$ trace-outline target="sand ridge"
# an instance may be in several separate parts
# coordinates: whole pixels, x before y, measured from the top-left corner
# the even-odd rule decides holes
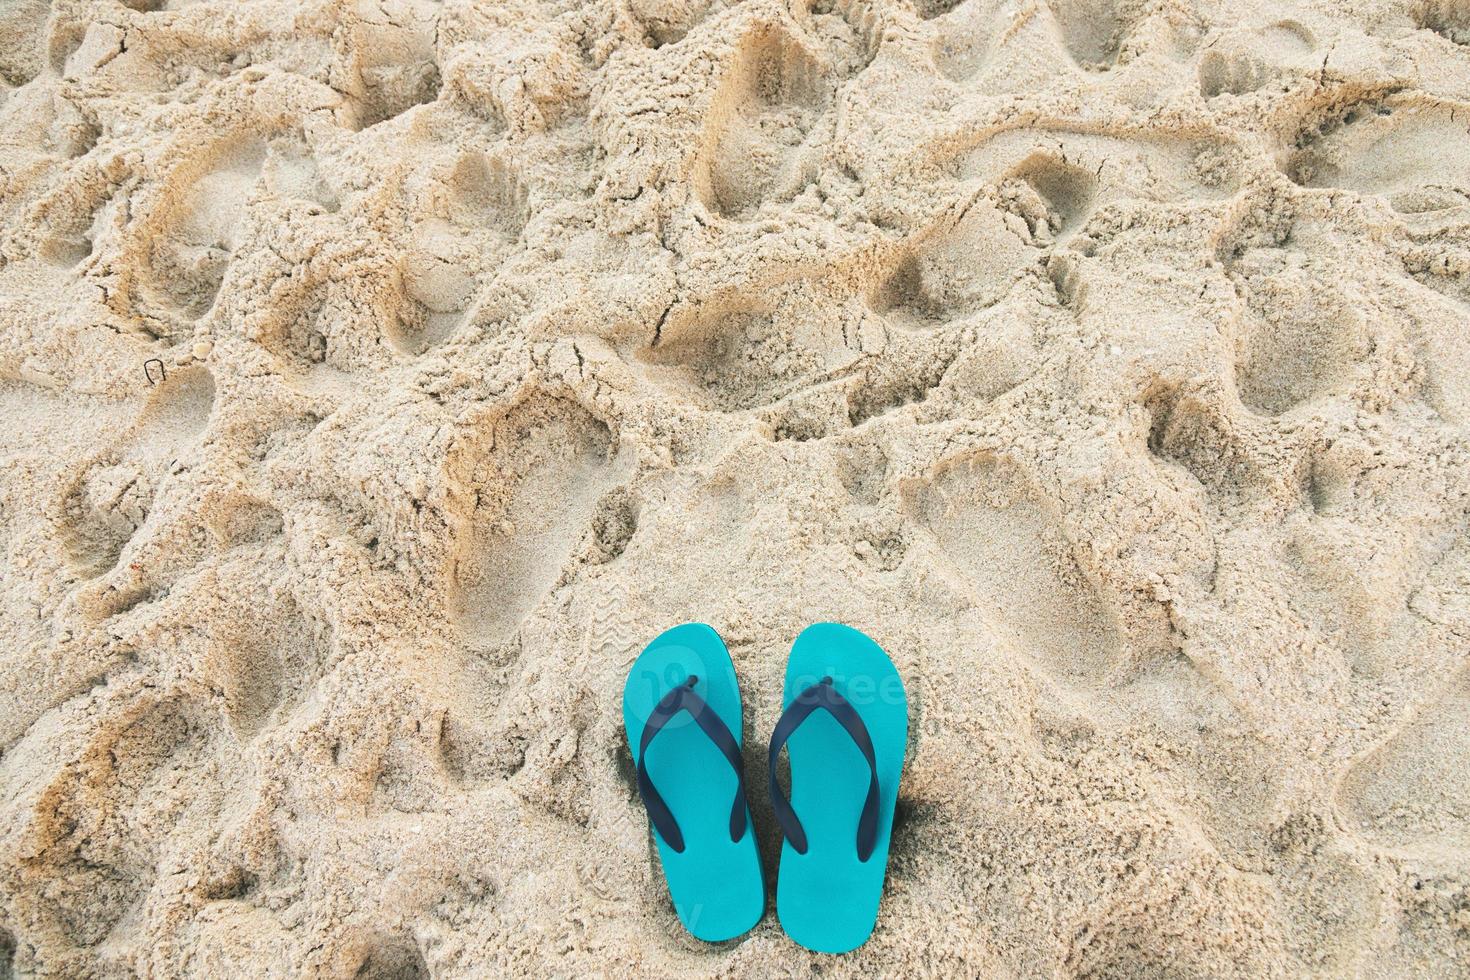
[[[1470,545],[1470,46],[1470,15],[1460,0],[1223,3],[1206,0],[513,0],[14,0],[0,12],[0,972],[45,976],[921,975],[1128,976],[1464,976],[1470,957]],[[618,692],[642,643],[682,620],[710,622],[728,642],[744,690],[750,785],[760,788],[790,640],[812,620],[861,627],[889,650],[910,691],[911,739],[881,920],[872,941],[842,960],[805,953],[768,917],[744,940],[706,947],[680,930],[660,879],[621,733]],[[755,820],[773,878],[777,834],[756,789]]]

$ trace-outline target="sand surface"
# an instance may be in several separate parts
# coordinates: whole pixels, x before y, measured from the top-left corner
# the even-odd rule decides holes
[[[624,0],[485,2],[410,0],[5,0],[0,5],[0,972],[50,977],[901,976],[1467,976],[1470,956],[1470,9],[1465,0]],[[770,915],[744,940],[706,947],[677,926],[649,840],[619,722],[622,679],[643,642],[688,619],[712,623],[728,642],[743,686],[756,826],[775,877],[764,755],[791,639],[812,620],[845,620],[885,645],[909,687],[911,738],[882,918],[870,943],[842,960],[805,953]]]

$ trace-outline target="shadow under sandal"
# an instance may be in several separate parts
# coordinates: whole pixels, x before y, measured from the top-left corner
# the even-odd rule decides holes
[[[777,913],[784,930],[794,941],[815,952],[844,953],[863,945],[874,929],[885,877],[892,821],[907,743],[908,709],[902,681],[890,659],[876,643],[856,629],[824,622],[807,628],[794,643],[787,667],[782,715],[772,735],[769,755],[772,804],[784,837],[777,882]],[[789,801],[776,782],[777,760],[784,746],[789,753],[792,791]]]
[[[624,689],[623,714],[629,747],[636,764],[638,789],[648,815],[677,918],[698,939],[713,942],[733,938],[752,928],[764,912],[764,881],[746,800],[741,750],[742,706],[734,668],[724,644],[714,630],[704,624],[686,624],[666,631],[650,643],[631,667]]]

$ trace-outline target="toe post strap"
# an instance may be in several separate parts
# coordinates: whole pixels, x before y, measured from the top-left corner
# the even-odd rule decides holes
[[[736,774],[736,786],[729,822],[730,838],[732,842],[740,840],[747,830],[747,808],[743,762],[740,746],[727,725],[695,690],[699,677],[691,675],[685,683],[671,690],[658,702],[649,716],[641,736],[637,761],[637,784],[639,793],[655,829],[674,852],[681,853],[685,850],[684,837],[672,813],[650,778],[645,763],[646,752],[656,736],[678,713],[687,711],[701,730],[720,751]]]
[[[791,734],[817,710],[825,710],[843,727],[864,757],[869,767],[869,786],[857,826],[856,847],[859,860],[866,862],[876,848],[878,830],[879,787],[874,746],[867,728],[858,712],[833,686],[833,678],[829,676],[803,690],[787,707],[773,731],[769,754],[770,791],[775,815],[784,835],[798,854],[806,855],[809,845],[805,831],[788,797],[782,792],[776,778],[778,758]]]

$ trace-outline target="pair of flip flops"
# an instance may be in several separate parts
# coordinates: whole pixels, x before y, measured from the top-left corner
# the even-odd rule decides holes
[[[771,801],[783,838],[776,893],[777,913],[784,930],[795,941],[813,951],[842,954],[864,944],[875,926],[886,869],[892,820],[907,741],[908,705],[898,671],[879,645],[856,629],[824,622],[807,628],[793,644],[786,672],[782,714],[771,736],[769,755]],[[719,635],[706,624],[685,624],[662,633],[632,665],[624,690],[624,720],[637,778],[676,913],[691,935],[710,942],[733,938],[753,928],[765,910],[765,882],[747,802],[742,759],[742,704],[733,664]],[[784,747],[790,759],[791,798],[776,784],[777,760]]]

